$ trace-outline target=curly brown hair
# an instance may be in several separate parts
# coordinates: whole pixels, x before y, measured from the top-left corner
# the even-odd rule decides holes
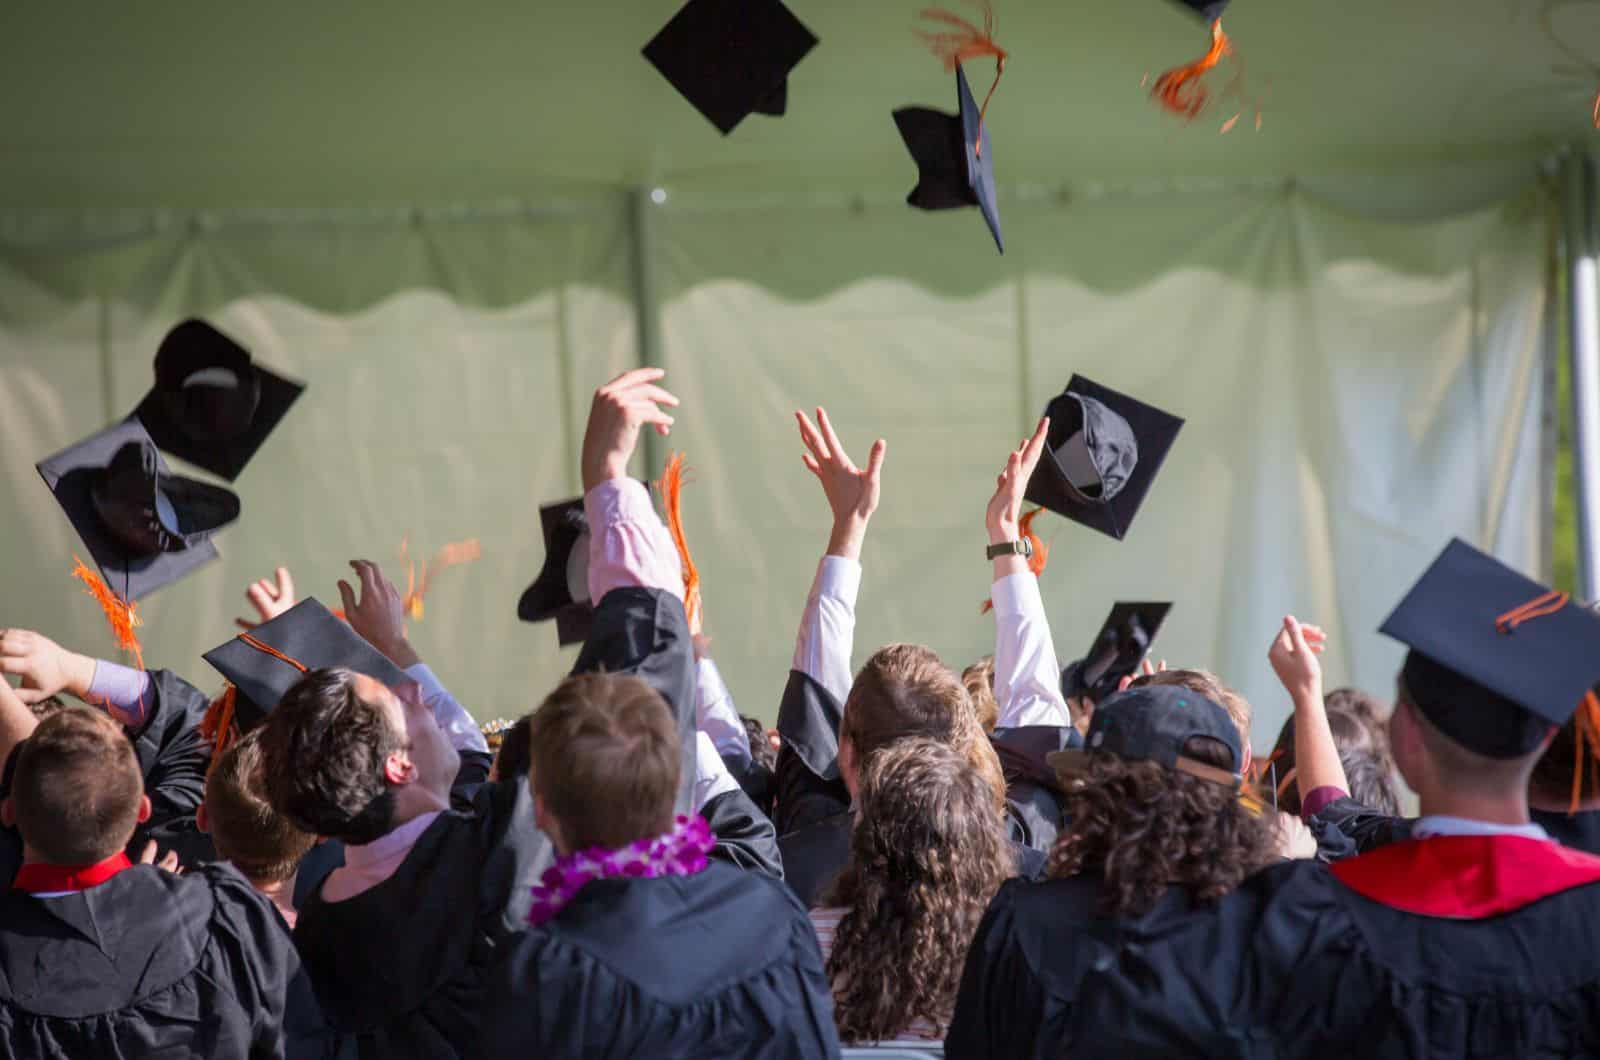
[[[1247,807],[1234,789],[1171,770],[1155,762],[1126,760],[1107,754],[1092,754],[1081,773],[1069,780],[1062,813],[1070,825],[1058,839],[1050,858],[1049,875],[1062,879],[1097,870],[1104,876],[1099,909],[1106,916],[1139,916],[1154,906],[1171,884],[1183,886],[1196,901],[1212,901],[1233,890],[1244,878],[1274,860],[1277,844],[1273,818]],[[1183,756],[1232,772],[1233,756],[1223,744],[1207,737],[1192,737],[1183,746]]]
[[[1002,817],[996,811],[990,787],[961,750],[935,740],[914,737],[901,740],[873,755],[858,797],[860,815],[853,832],[851,863],[826,897],[824,904],[848,908],[838,927],[826,968],[833,986],[836,1022],[843,1041],[876,1041],[895,1037],[920,1018],[942,1030],[948,1025],[970,941],[993,894],[1012,873],[1013,862]]]

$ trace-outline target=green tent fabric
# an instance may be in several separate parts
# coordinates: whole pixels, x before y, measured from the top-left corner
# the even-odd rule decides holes
[[[1426,0],[1411,4],[1237,0],[1226,19],[1266,104],[1262,131],[1215,132],[1225,110],[1188,126],[1155,110],[1139,78],[1199,53],[1204,31],[1172,4],[999,5],[1000,37],[1013,56],[991,111],[1009,252],[999,257],[974,211],[919,215],[902,202],[915,176],[888,115],[904,102],[953,107],[951,80],[910,35],[917,6],[793,3],[823,43],[791,78],[789,116],[752,119],[722,139],[636,53],[676,4],[387,6],[381,14],[303,4],[220,13],[185,0],[150,9],[9,11],[0,23],[0,471],[6,511],[0,618],[93,651],[110,651],[97,611],[67,577],[75,544],[32,462],[134,407],[161,334],[183,316],[201,313],[312,389],[238,484],[246,515],[219,540],[225,559],[145,604],[147,658],[209,683],[199,653],[229,634],[247,582],[286,562],[305,592],[331,602],[349,557],[392,562],[402,537],[417,555],[468,535],[483,539],[484,559],[440,577],[415,640],[479,717],[513,716],[535,705],[569,663],[550,630],[514,621],[515,597],[539,567],[538,503],[576,493],[576,450],[592,387],[650,355],[686,403],[667,447],[688,452],[687,529],[702,571],[713,650],[742,710],[771,718],[826,527],[820,497],[799,463],[790,410],[826,403],[851,446],[889,438],[884,504],[868,547],[855,661],[887,640],[926,641],[958,667],[992,648],[980,514],[999,460],[1074,370],[1174,409],[1189,425],[1132,536],[1120,546],[1046,520],[1054,555],[1043,580],[1061,662],[1072,659],[1115,597],[1177,600],[1159,652],[1175,664],[1211,666],[1256,702],[1262,743],[1286,710],[1263,659],[1269,633],[1287,610],[1332,629],[1331,677],[1388,693],[1398,651],[1372,633],[1401,588],[1457,533],[1536,573],[1547,563],[1544,442],[1557,200],[1547,166],[1563,143],[1586,142],[1594,72],[1570,52],[1600,38],[1599,5]]]

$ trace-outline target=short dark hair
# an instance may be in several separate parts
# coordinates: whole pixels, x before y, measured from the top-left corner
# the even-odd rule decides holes
[[[752,761],[757,765],[772,771],[776,771],[778,753],[773,747],[768,737],[766,729],[759,720],[746,715],[740,715],[750,749]]]
[[[315,836],[298,828],[283,815],[274,810],[266,798],[260,742],[262,730],[258,727],[227,748],[216,760],[206,780],[204,801],[208,825],[218,856],[232,863],[252,883],[277,883],[289,879],[315,843]]]
[[[505,780],[528,775],[531,767],[531,742],[530,738],[532,714],[528,713],[519,718],[503,733],[495,759],[496,778]]]
[[[124,730],[105,713],[82,706],[66,706],[46,717],[20,746],[16,757],[11,793],[14,803],[17,827],[25,844],[51,864],[69,866],[93,865],[125,848],[137,825],[143,782],[135,751]]]
[[[261,744],[267,795],[273,807],[301,829],[314,835],[332,837],[351,845],[363,845],[378,839],[392,829],[395,795],[383,772],[388,756],[405,748],[405,734],[398,732],[379,704],[366,701],[355,692],[355,673],[345,669],[311,670],[285,694],[262,729]]]
[[[682,769],[680,744],[670,708],[656,691],[637,677],[589,672],[567,678],[555,689],[533,715],[530,730],[533,789],[558,822],[568,849],[614,848],[668,831],[672,824],[675,799]]]
[[[1356,802],[1384,814],[1398,816],[1400,812],[1399,796],[1394,779],[1394,762],[1382,718],[1388,711],[1377,699],[1356,689],[1342,688],[1326,693],[1325,708],[1331,733],[1346,775],[1350,795]],[[1276,761],[1276,773],[1259,778],[1264,785],[1271,783],[1273,774],[1282,790],[1277,799],[1278,809],[1298,816],[1302,810],[1298,783],[1286,783],[1289,771],[1295,768],[1294,719],[1291,715],[1284,723],[1269,761]]]

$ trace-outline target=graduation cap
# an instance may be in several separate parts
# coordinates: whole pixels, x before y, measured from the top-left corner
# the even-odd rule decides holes
[[[955,68],[959,114],[953,115],[926,107],[905,107],[893,111],[894,121],[918,169],[918,182],[906,198],[909,205],[926,211],[978,206],[1001,253],[1004,249],[996,195],[991,140],[963,70],[959,64]]]
[[[1452,540],[1386,620],[1379,631],[1410,647],[1401,678],[1410,699],[1429,721],[1462,747],[1490,758],[1515,758],[1535,750],[1551,727],[1566,723],[1600,678],[1600,617],[1458,539]]]
[[[1224,12],[1230,0],[1176,0],[1180,5],[1197,15],[1208,23],[1216,21]]]
[[[538,577],[519,599],[518,618],[529,623],[555,619],[560,646],[581,643],[588,638],[595,610],[589,598],[588,579],[589,530],[581,497],[540,507],[540,514],[546,557]]]
[[[1046,411],[1050,424],[1045,453],[1028,484],[1026,499],[1119,540],[1123,539],[1184,422],[1180,418],[1074,374],[1064,392],[1051,401]]]
[[[162,341],[154,361],[155,384],[134,412],[158,447],[166,453],[233,481],[306,387],[255,364],[247,350],[202,320],[190,319],[175,326]]]
[[[132,418],[108,427],[35,465],[88,550],[110,589],[125,601],[137,600],[219,557],[211,536],[240,515],[240,499],[228,489],[171,474],[149,434]]]
[[[642,53],[693,106],[726,136],[751,112],[781,117],[786,111],[787,76],[819,41],[779,0],[689,0],[644,48]]]
[[[309,597],[277,617],[235,637],[202,656],[235,687],[239,727],[244,732],[260,724],[286,694],[308,671],[327,668],[344,668],[367,675],[393,689],[413,682],[407,674],[315,599]]]
[[[1135,603],[1117,602],[1107,617],[1087,654],[1062,670],[1061,689],[1064,696],[1070,698],[1087,696],[1098,703],[1115,692],[1122,679],[1134,675],[1147,654],[1172,605],[1168,603]]]

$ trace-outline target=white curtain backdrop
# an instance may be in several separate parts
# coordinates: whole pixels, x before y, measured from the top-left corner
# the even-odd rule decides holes
[[[76,541],[32,468],[36,460],[131,409],[149,382],[149,362],[166,327],[198,311],[310,389],[239,482],[245,516],[219,539],[224,559],[145,604],[147,660],[216,686],[198,654],[228,636],[247,582],[286,562],[304,591],[333,605],[349,557],[392,561],[404,535],[418,556],[463,536],[483,539],[485,559],[442,575],[413,634],[422,652],[480,719],[530,709],[570,663],[550,628],[518,624],[514,602],[539,565],[538,503],[576,493],[576,449],[591,388],[637,359],[633,247],[649,248],[667,383],[684,401],[671,441],[693,468],[684,517],[703,580],[712,648],[742,711],[771,720],[786,673],[799,612],[826,538],[827,508],[802,463],[791,411],[825,404],[857,456],[880,434],[889,440],[883,503],[867,545],[855,661],[894,639],[928,643],[957,669],[993,648],[981,517],[999,463],[1074,371],[1168,408],[1189,421],[1127,540],[1119,544],[1047,515],[1038,525],[1053,548],[1043,587],[1061,662],[1075,658],[1115,599],[1172,599],[1176,605],[1156,651],[1173,665],[1210,666],[1257,705],[1256,743],[1267,744],[1287,711],[1264,660],[1269,636],[1288,611],[1330,628],[1329,676],[1388,696],[1400,651],[1374,633],[1390,606],[1451,535],[1463,536],[1537,575],[1546,563],[1540,469],[1549,195],[1527,183],[1503,201],[1432,220],[1377,219],[1284,186],[1180,195],[1104,195],[1007,203],[1005,225],[1027,233],[1028,256],[995,260],[975,213],[918,217],[894,203],[713,208],[676,198],[648,212],[642,241],[620,201],[563,217],[233,219],[102,232],[0,217],[0,575],[0,624],[31,626],[87,651],[110,650],[97,609],[68,577]]]

